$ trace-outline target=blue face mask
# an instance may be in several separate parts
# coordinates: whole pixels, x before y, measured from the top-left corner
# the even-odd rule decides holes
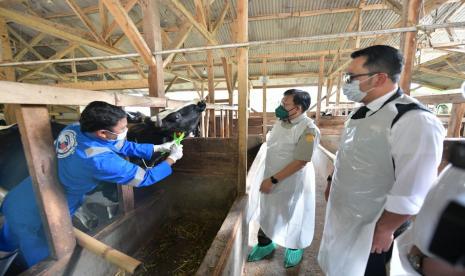
[[[106,131],[113,134],[117,136],[116,139],[112,140],[114,139],[108,139],[108,141],[120,141],[125,139],[127,135],[128,129],[126,128],[124,132],[117,134],[107,130]]]

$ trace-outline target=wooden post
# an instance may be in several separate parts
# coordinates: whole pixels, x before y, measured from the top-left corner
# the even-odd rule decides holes
[[[201,137],[204,138],[206,137],[205,119],[205,115],[207,111],[201,113],[201,120],[200,125]],[[200,91],[201,95],[201,99],[204,100],[205,100],[204,82],[202,82],[201,85],[201,89]]]
[[[207,62],[208,84],[208,88],[209,102],[213,104],[215,103],[215,96],[214,77],[213,58],[213,54],[211,50],[207,52]],[[211,109],[209,113],[209,123],[211,127],[210,128],[209,137],[216,137],[216,119],[215,110]]]
[[[463,103],[454,103],[452,107],[451,114],[448,125],[447,132],[447,137],[460,137],[460,132],[462,124],[462,118],[464,117],[465,111],[465,104]]]
[[[226,110],[225,115],[226,116],[225,123],[225,137],[228,138],[230,137],[230,116],[231,112],[230,110]]]
[[[400,45],[400,49],[402,49],[405,61],[403,70],[401,75],[400,82],[400,88],[408,95],[410,95],[410,86],[416,51],[416,39],[417,31],[405,33],[404,41],[404,45]],[[406,26],[414,26],[418,24],[419,20],[419,14],[420,10],[421,0],[410,0],[408,6],[407,18],[406,22]]]
[[[118,189],[119,205],[120,210],[122,210],[122,212],[126,214],[134,209],[134,193],[133,188],[132,186],[124,185],[117,185]]]
[[[228,92],[228,105],[232,106],[233,104],[233,94],[234,86],[232,78],[232,64],[228,63],[227,59],[224,57],[222,57],[222,62],[226,84]],[[228,110],[227,112],[226,110],[226,117],[228,121],[226,123],[227,127],[226,132],[226,137],[230,137],[230,135],[232,131],[232,111]]]
[[[325,103],[326,109],[329,105],[330,100],[333,84],[333,79],[330,77],[328,77],[327,82],[327,87]]]
[[[231,106],[233,106],[234,89],[235,85],[235,80],[233,79],[232,64],[228,64],[228,71],[230,75],[231,81],[231,91],[228,91],[228,104]],[[230,129],[229,131],[231,136],[233,132],[233,122],[234,114],[232,110],[230,111],[229,112],[229,123]]]
[[[262,128],[263,136],[263,141],[266,141],[267,127],[267,97],[266,93],[267,89],[267,61],[268,60],[264,59],[262,65],[262,77],[264,78],[262,82],[263,95],[262,96],[262,103],[263,107],[262,112],[262,116],[263,130]]]
[[[324,81],[324,61],[325,57],[324,56],[320,56],[319,67],[319,71],[318,88],[317,101],[316,120],[316,124],[318,125],[320,120],[321,114],[321,103],[322,89]]]
[[[19,128],[30,175],[37,203],[52,257],[59,259],[65,256],[73,251],[76,243],[67,203],[64,195],[62,186],[58,183],[56,167],[56,159],[50,123],[49,114],[46,106],[34,106],[22,106],[16,110],[16,117],[18,121]]]
[[[2,17],[0,17],[0,61],[13,61],[13,57],[11,47],[9,41],[9,36],[5,19]],[[4,114],[7,125],[11,124],[16,123],[15,111],[18,107],[17,105],[9,104],[5,105]],[[0,79],[8,81],[14,81],[16,80],[14,67],[0,67]],[[4,76],[4,78],[1,77]]]
[[[408,26],[408,21],[407,23],[408,17],[408,8],[410,0],[402,0],[401,6],[398,8],[401,8],[400,13],[400,17],[401,15],[400,21],[397,23],[400,23],[400,26]],[[403,54],[404,50],[403,48],[405,44],[405,39],[406,33],[400,33],[400,38],[399,49]]]
[[[336,96],[336,100],[335,104],[336,108],[336,114],[333,115],[339,115],[339,111],[340,97],[341,89],[342,77],[342,73],[339,73],[337,79],[338,77],[337,87]]]
[[[139,3],[142,9],[143,15],[142,19],[143,21],[144,38],[151,52],[162,50],[162,43],[161,32],[163,31],[160,25],[160,20],[159,1],[141,0]],[[155,64],[149,64],[148,84],[149,90],[149,96],[154,97],[165,97],[164,88],[163,63],[162,57],[159,55],[154,56]],[[158,113],[159,108],[151,108],[151,115]]]
[[[238,94],[239,98],[238,103],[238,162],[238,196],[244,195],[246,186],[247,164],[247,153],[248,107],[247,105],[248,101],[248,80],[249,82],[248,74],[248,48],[240,48],[237,50],[238,76]],[[237,0],[237,42],[248,42],[248,0]]]
[[[225,137],[224,122],[224,114],[222,108],[220,111],[220,137],[223,138]]]

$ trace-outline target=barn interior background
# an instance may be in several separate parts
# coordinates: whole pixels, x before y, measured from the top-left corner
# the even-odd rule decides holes
[[[52,222],[69,221],[69,215],[51,209],[46,202],[60,199],[53,188],[57,183],[53,176],[53,159],[50,155],[51,147],[45,149],[38,144],[50,118],[65,123],[76,121],[83,106],[93,100],[104,100],[130,109],[145,107],[144,112],[155,114],[162,108],[174,108],[194,98],[205,99],[209,104],[201,120],[200,138],[186,140],[186,156],[176,169],[179,173],[177,177],[148,192],[152,197],[146,198],[131,189],[119,191],[123,213],[94,231],[93,236],[129,254],[141,256],[140,242],[132,233],[148,233],[159,228],[180,234],[174,238],[189,237],[198,240],[202,234],[193,234],[171,226],[183,227],[189,223],[195,230],[197,219],[186,220],[193,208],[200,213],[215,205],[220,211],[203,216],[212,221],[206,244],[199,250],[203,253],[186,266],[163,263],[158,269],[175,273],[233,273],[243,270],[243,256],[247,249],[247,228],[244,222],[245,194],[247,190],[246,173],[254,158],[254,148],[264,140],[264,135],[275,121],[272,111],[285,88],[300,87],[310,91],[313,101],[310,111],[322,130],[322,146],[315,162],[319,167],[318,177],[321,183],[333,157],[345,117],[355,106],[341,95],[341,75],[350,60],[349,54],[359,48],[377,44],[386,44],[402,49],[406,58],[406,65],[401,84],[405,91],[416,97],[435,111],[447,127],[449,137],[462,137],[465,100],[457,90],[465,79],[465,0],[340,0],[334,1],[312,0],[277,1],[259,0],[64,0],[2,0],[0,4],[0,78],[6,82],[0,82],[0,102],[6,125],[19,122],[30,170],[38,170],[44,162],[49,164],[46,174],[36,176],[39,198],[43,203],[42,217],[50,226],[50,235],[55,257],[35,268],[29,273],[63,271],[74,261],[74,272],[86,269],[95,275],[117,271],[115,266],[95,258],[87,251],[79,256],[72,254],[75,240],[70,225],[56,225]],[[162,206],[171,211],[169,217],[161,212],[149,212]],[[314,263],[308,263],[309,271],[315,272]],[[123,246],[122,236],[131,241]],[[39,159],[41,155],[50,156],[46,161]],[[148,213],[151,219],[140,222]],[[95,268],[94,262],[107,265]],[[200,245],[192,242],[193,249]],[[248,267],[250,273],[257,269]]]

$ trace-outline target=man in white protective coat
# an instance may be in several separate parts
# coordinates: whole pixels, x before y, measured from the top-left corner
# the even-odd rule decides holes
[[[313,165],[311,162],[313,151],[317,147],[319,139],[319,130],[310,118],[305,113],[311,104],[310,95],[305,91],[294,89],[286,90],[280,106],[274,111],[278,119],[267,139],[267,146],[263,181],[260,186],[259,200],[260,220],[260,229],[258,233],[258,243],[248,255],[248,262],[258,261],[270,255],[278,245],[285,247],[284,265],[286,268],[298,265],[302,259],[303,249],[309,246],[313,239],[315,215],[315,178]]]
[[[465,276],[464,258],[465,250],[463,246],[465,232],[463,230],[465,218],[462,213],[465,208],[465,143],[457,142],[451,148],[449,152],[451,164],[446,167],[439,177],[435,185],[429,192],[412,226],[396,239],[390,268],[390,276],[446,275],[451,276]]]
[[[411,216],[417,214],[432,184],[437,176],[437,169],[441,159],[445,133],[441,122],[427,109],[416,100],[404,94],[398,84],[403,65],[403,57],[399,51],[389,46],[376,45],[351,53],[352,60],[344,77],[343,93],[349,100],[365,104],[352,112],[346,122],[336,157],[334,172],[325,195],[329,195],[324,230],[318,258],[322,270],[329,276],[337,276],[386,275],[385,265],[390,260],[393,239],[408,225]]]

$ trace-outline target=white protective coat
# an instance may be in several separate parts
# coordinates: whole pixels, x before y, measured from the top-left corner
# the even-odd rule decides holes
[[[309,162],[304,168],[279,182],[269,194],[257,193],[258,187],[252,188],[255,192],[249,196],[259,198],[259,209],[260,226],[266,235],[278,245],[288,248],[306,248],[311,244],[314,232],[315,216],[315,177],[313,163]],[[277,173],[294,160],[294,151],[300,137],[308,127],[317,129],[312,120],[305,115],[290,129],[284,128],[280,121],[275,124],[267,140],[267,147],[266,158],[264,164],[264,179],[268,178]],[[319,137],[319,132],[314,140],[314,149],[318,145]],[[256,185],[260,185],[262,181],[257,181]]]
[[[441,174],[433,188],[429,192],[420,211],[416,217],[413,227],[410,228],[395,240],[394,245],[391,263],[391,276],[412,275],[420,275],[412,268],[407,259],[407,255],[414,243],[425,255],[436,257],[428,250],[433,234],[442,212],[449,202],[459,195],[465,193],[465,170],[449,165]]]
[[[398,112],[395,104],[408,104],[416,101],[403,95],[387,104],[372,115],[361,119],[349,119],[346,124],[337,153],[330,195],[327,207],[324,231],[318,258],[321,269],[329,276],[357,276],[364,275],[371,248],[376,223],[383,211],[387,196],[395,181],[395,174],[389,138],[392,123]]]

